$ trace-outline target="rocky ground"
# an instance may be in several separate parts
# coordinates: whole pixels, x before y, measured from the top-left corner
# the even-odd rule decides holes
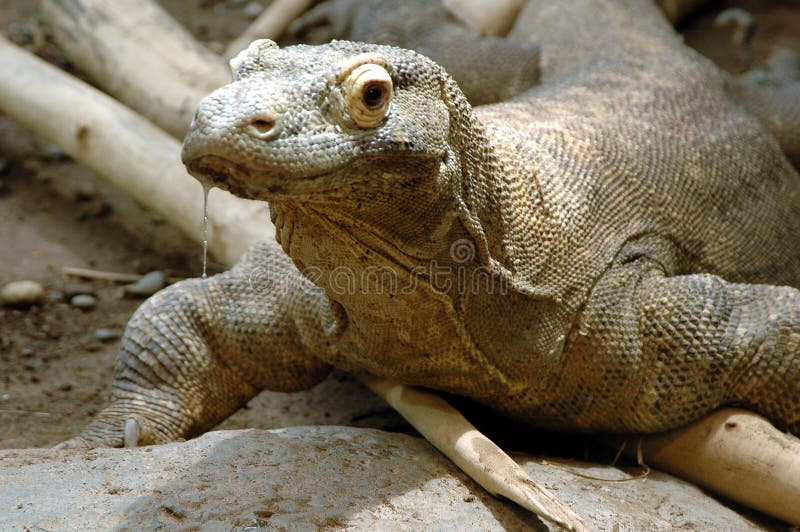
[[[379,530],[545,530],[545,525],[530,513],[488,495],[421,439],[377,430],[327,426],[290,428],[267,431],[216,431],[185,443],[138,449],[102,449],[90,452],[8,451],[0,453],[0,476],[17,489],[0,491],[0,530],[237,530],[242,531],[336,529]],[[774,530],[776,523],[742,516],[690,484],[654,471],[645,479],[622,482],[600,480],[629,478],[629,474],[609,467],[581,462],[517,457],[526,471],[580,514],[591,530]]]

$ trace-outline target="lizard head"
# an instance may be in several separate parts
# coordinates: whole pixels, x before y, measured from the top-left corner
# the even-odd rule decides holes
[[[228,189],[240,196],[271,201],[287,200],[319,203],[338,202],[375,193],[429,180],[426,186],[433,186],[453,154],[450,145],[450,113],[442,97],[442,80],[447,76],[439,65],[414,52],[391,47],[339,41],[321,46],[293,46],[281,49],[272,41],[257,40],[231,62],[235,80],[206,97],[200,104],[184,144],[183,159],[190,172],[203,183]]]
[[[273,41],[259,40],[233,60],[234,82],[210,94],[201,102],[183,147],[183,160],[190,172],[207,186],[218,186],[242,197],[269,201],[278,241],[298,266],[347,265],[363,254],[409,271],[421,265],[453,263],[451,246],[467,238],[475,252],[476,263],[489,265],[492,248],[481,226],[480,207],[494,216],[494,205],[479,196],[490,188],[479,181],[480,176],[497,173],[497,168],[487,166],[492,160],[492,150],[463,93],[440,65],[415,52],[394,47],[339,41],[319,46],[298,45],[280,49]],[[341,247],[345,241],[351,242],[349,252]]]

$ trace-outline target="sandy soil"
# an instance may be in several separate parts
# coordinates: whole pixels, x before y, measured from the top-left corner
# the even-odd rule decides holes
[[[120,286],[104,281],[80,281],[61,274],[66,265],[134,274],[159,269],[175,277],[196,276],[200,269],[200,249],[123,194],[64,156],[58,151],[0,115],[0,285],[12,280],[29,279],[41,282],[49,293],[44,303],[25,309],[0,308],[0,448],[50,446],[78,432],[105,403],[111,380],[119,340],[102,342],[94,336],[99,328],[121,330],[141,300],[124,299]],[[165,6],[201,39],[218,48],[248,24],[248,1],[164,0]],[[776,7],[770,2],[742,1],[734,2],[753,11],[759,22],[755,43],[756,57],[764,58],[776,44],[800,50],[800,6]],[[685,27],[688,42],[731,71],[741,70],[740,56],[731,43],[729,30],[714,28],[711,22],[721,6],[699,15]],[[0,0],[0,30],[22,42],[35,26],[35,3],[28,0]],[[84,311],[70,306],[63,293],[77,283],[89,283],[98,301],[94,310]],[[258,409],[242,412],[227,428],[248,426],[260,416]],[[52,57],[58,58],[57,51],[50,50]]]

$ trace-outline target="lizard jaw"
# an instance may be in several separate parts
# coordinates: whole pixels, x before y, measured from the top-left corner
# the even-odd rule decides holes
[[[259,187],[254,186],[250,178],[254,171],[245,166],[216,155],[204,155],[185,162],[188,172],[206,187],[216,187],[229,191],[237,196],[250,199],[266,199],[262,196],[266,193]],[[237,176],[245,176],[244,180]]]
[[[215,153],[206,153],[184,159],[188,172],[205,186],[222,188],[242,198],[268,201],[299,200],[324,203],[344,199],[352,195],[352,186],[369,189],[369,176],[363,176],[358,172],[354,173],[358,176],[354,181],[352,172],[347,170],[359,162],[367,162],[376,158],[386,160],[391,158],[383,154],[362,156],[351,160],[346,164],[320,172],[306,174],[287,171],[283,168],[247,165]],[[431,169],[425,174],[433,176],[443,156],[437,154],[407,154],[397,154],[397,159],[405,161],[414,161],[419,164],[431,164]]]
[[[186,162],[187,171],[205,186],[217,187],[230,192],[237,196],[248,199],[263,200],[271,201],[296,196],[305,192],[312,192],[313,187],[308,187],[308,182],[325,177],[328,173],[306,176],[291,176],[279,173],[273,170],[253,168],[231,160],[218,155],[206,154],[192,159]]]

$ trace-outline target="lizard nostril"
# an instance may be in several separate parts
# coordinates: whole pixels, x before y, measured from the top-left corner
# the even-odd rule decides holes
[[[276,119],[271,115],[263,115],[250,121],[246,127],[247,133],[261,140],[270,140],[276,137],[279,133],[279,127],[276,126]]]
[[[259,131],[263,132],[267,132],[272,129],[274,125],[274,121],[269,119],[259,119],[252,122],[252,123]]]

